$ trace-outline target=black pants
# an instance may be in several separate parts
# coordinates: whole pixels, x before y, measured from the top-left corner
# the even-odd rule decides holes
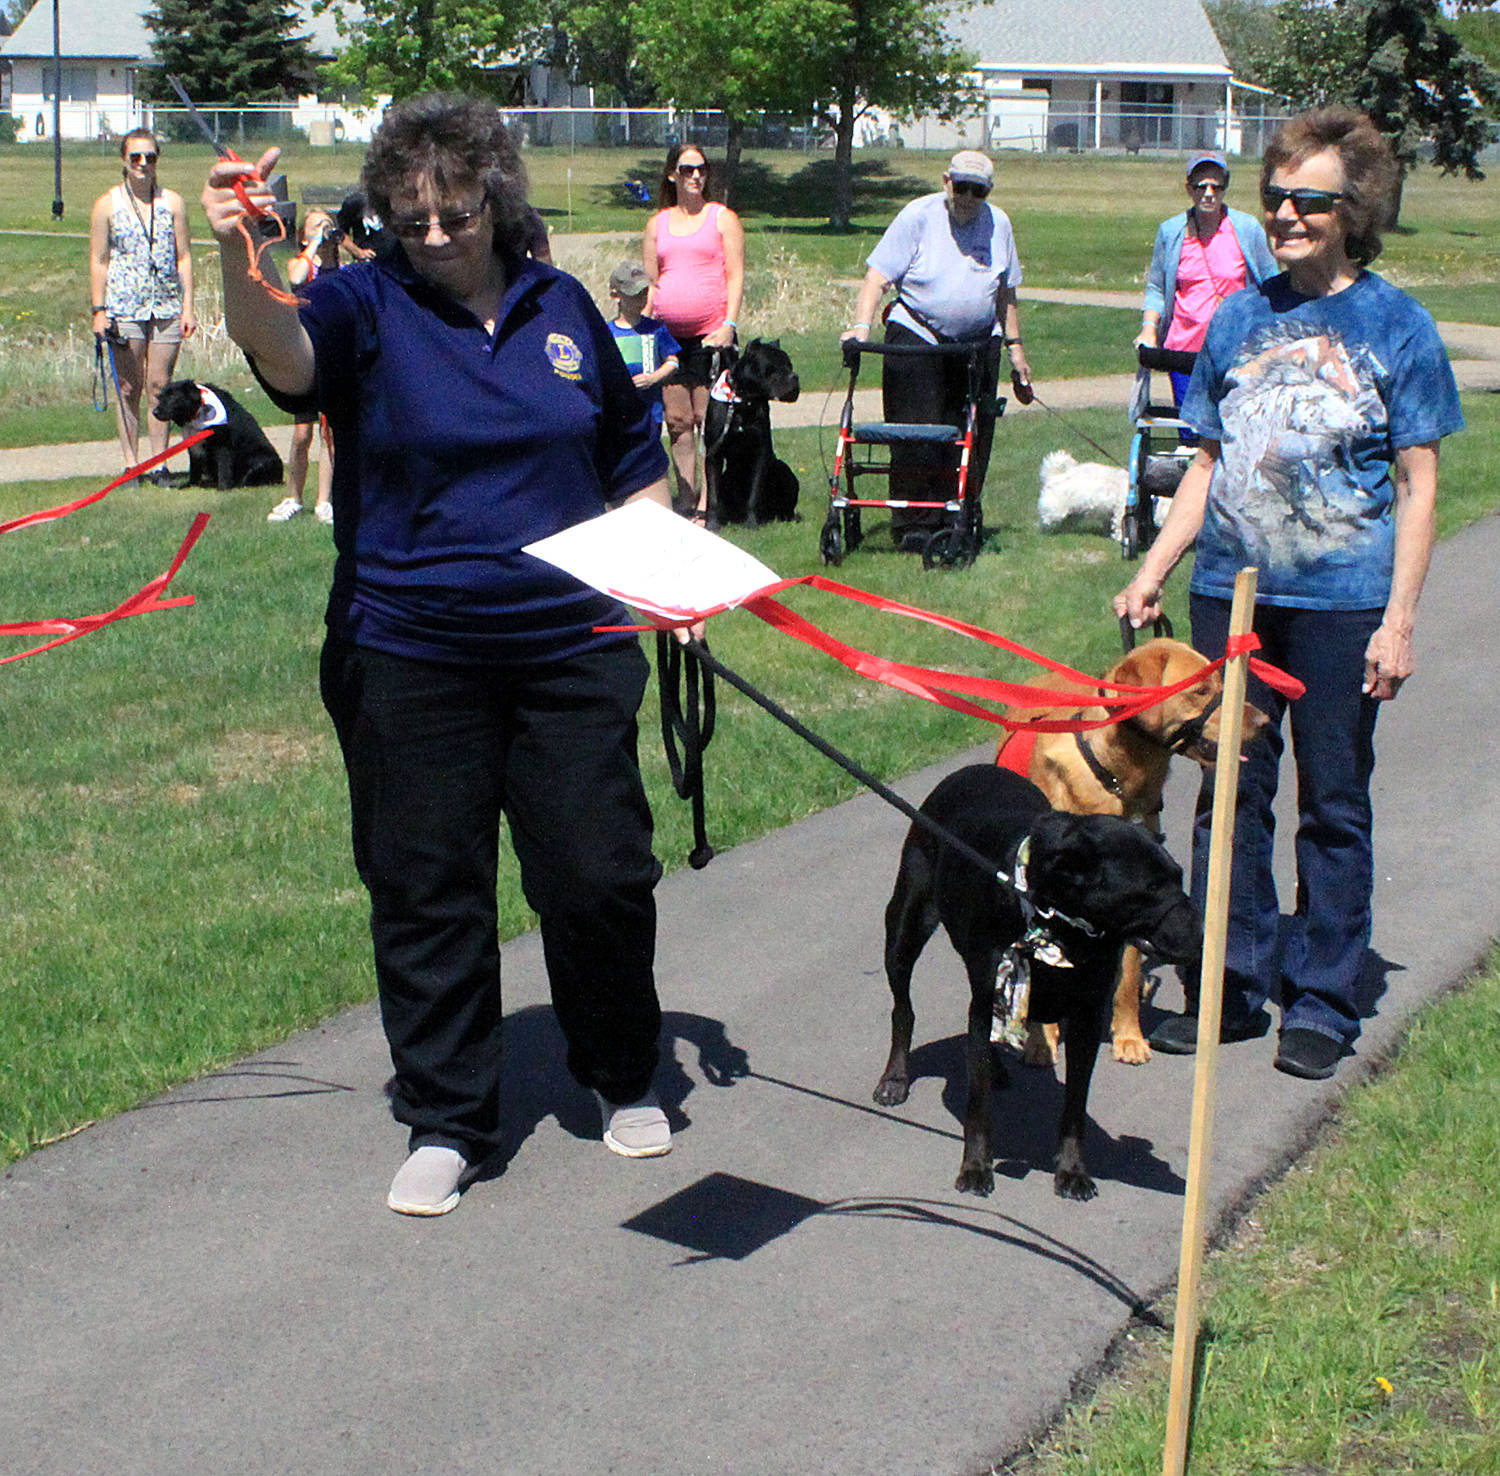
[[[638,770],[636,716],[649,667],[634,643],[534,668],[461,667],[414,661],[330,639],[322,652],[322,692],[343,752],[349,782],[355,863],[371,899],[371,927],[382,1017],[396,1073],[393,1112],[410,1130],[411,1145],[444,1144],[479,1162],[498,1143],[501,1003],[496,897],[499,820],[507,818],[527,902],[538,915],[554,1007],[568,1043],[571,1074],[617,1103],[646,1093],[656,1069],[661,1018],[654,983],[656,861],[651,849],[652,819]]]
[[[964,356],[900,356],[882,358],[883,419],[888,422],[963,425],[969,394],[968,362]],[[945,501],[955,496],[959,451],[954,447],[895,444],[890,448],[891,469],[889,497],[894,500]],[[981,499],[993,438],[995,418],[993,404],[997,385],[1001,340],[993,337],[985,347],[975,439],[970,458],[966,496]],[[899,537],[912,531],[942,527],[946,517],[939,509],[893,509],[892,532]],[[927,341],[899,323],[887,323],[884,342],[894,345],[923,345]]]

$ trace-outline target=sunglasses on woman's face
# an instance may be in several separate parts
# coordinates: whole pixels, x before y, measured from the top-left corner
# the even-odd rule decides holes
[[[484,212],[485,202],[481,202],[476,206],[460,211],[440,214],[436,217],[438,225],[444,234],[450,237],[457,236],[471,230]],[[388,222],[391,233],[402,240],[424,240],[430,232],[432,220],[431,215],[422,217],[397,217]]]
[[[1290,200],[1297,217],[1332,213],[1337,201],[1346,198],[1345,193],[1307,188],[1289,189],[1268,185],[1261,190],[1262,204],[1267,214],[1275,216],[1283,203]]]
[[[677,169],[677,173],[681,175],[706,175],[709,169],[705,162],[701,164],[680,164]]]
[[[954,194],[974,197],[981,200],[985,199],[989,193],[989,188],[981,184],[964,181],[953,181],[952,186]]]
[[[132,152],[127,155],[129,163],[134,165],[153,164],[157,161],[158,155],[154,152]]]

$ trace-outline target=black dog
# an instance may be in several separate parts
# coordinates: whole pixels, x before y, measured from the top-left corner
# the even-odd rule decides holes
[[[1006,953],[1037,925],[1060,950],[1065,963],[1055,966],[1038,954],[1031,963],[1028,1019],[1063,1025],[1066,1073],[1054,1182],[1057,1195],[1085,1201],[1096,1194],[1083,1154],[1090,1077],[1109,1012],[1123,946],[1129,941],[1173,962],[1195,961],[1202,947],[1201,921],[1182,889],[1182,870],[1146,831],[1117,817],[1073,814],[1052,810],[1040,789],[1025,778],[993,765],[973,765],[942,780],[920,809],[993,863],[1015,883],[1008,887],[914,823],[904,843],[896,885],[886,912],[885,965],[893,997],[891,1054],[873,1096],[878,1104],[895,1106],[908,1098],[913,1023],[910,986],[913,965],[940,921],[964,961],[970,984],[967,1043],[968,1092],[958,1190],[988,1196],[994,1185],[989,1113],[994,1060],[990,1039],[997,969]]]
[[[242,486],[278,484],[284,479],[283,461],[250,412],[223,389],[189,380],[168,382],[158,397],[153,412],[156,418],[186,429],[200,412],[203,404],[202,389],[209,389],[224,404],[228,422],[215,427],[209,438],[189,448],[190,462],[187,485],[211,486],[223,491]]]
[[[795,521],[799,482],[794,472],[774,455],[769,407],[771,399],[793,404],[800,394],[800,384],[789,357],[776,340],[753,340],[712,386],[704,427],[704,450],[708,527],[715,528],[726,522],[754,527],[763,521]]]

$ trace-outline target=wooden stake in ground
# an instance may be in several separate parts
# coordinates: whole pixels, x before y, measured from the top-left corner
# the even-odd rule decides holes
[[[1249,656],[1242,653],[1225,666],[1205,908],[1196,1062],[1163,1471],[1165,1476],[1184,1476],[1192,1405],[1192,1385],[1198,1330],[1199,1281],[1204,1248],[1207,1187],[1220,1029],[1232,851]],[[1255,568],[1244,568],[1237,575],[1229,625],[1230,639],[1248,634],[1252,624],[1257,577]]]

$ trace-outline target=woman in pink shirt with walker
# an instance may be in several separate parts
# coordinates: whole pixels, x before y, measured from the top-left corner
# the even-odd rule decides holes
[[[736,214],[726,206],[707,200],[708,166],[704,152],[692,143],[679,143],[669,151],[658,194],[661,208],[646,227],[643,244],[644,267],[652,286],[645,313],[662,321],[681,346],[678,371],[662,385],[662,398],[673,466],[676,472],[679,509],[703,518],[706,494],[697,441],[708,404],[714,350],[734,345],[744,282],[744,230]]]
[[[1224,204],[1230,174],[1224,154],[1213,150],[1194,153],[1187,163],[1186,188],[1192,203],[1187,211],[1164,222],[1158,229],[1148,275],[1141,328],[1134,343],[1194,353],[1201,347],[1217,305],[1235,292],[1275,275],[1279,269],[1269,249],[1261,220]],[[1171,373],[1174,401],[1180,407],[1189,376]]]

